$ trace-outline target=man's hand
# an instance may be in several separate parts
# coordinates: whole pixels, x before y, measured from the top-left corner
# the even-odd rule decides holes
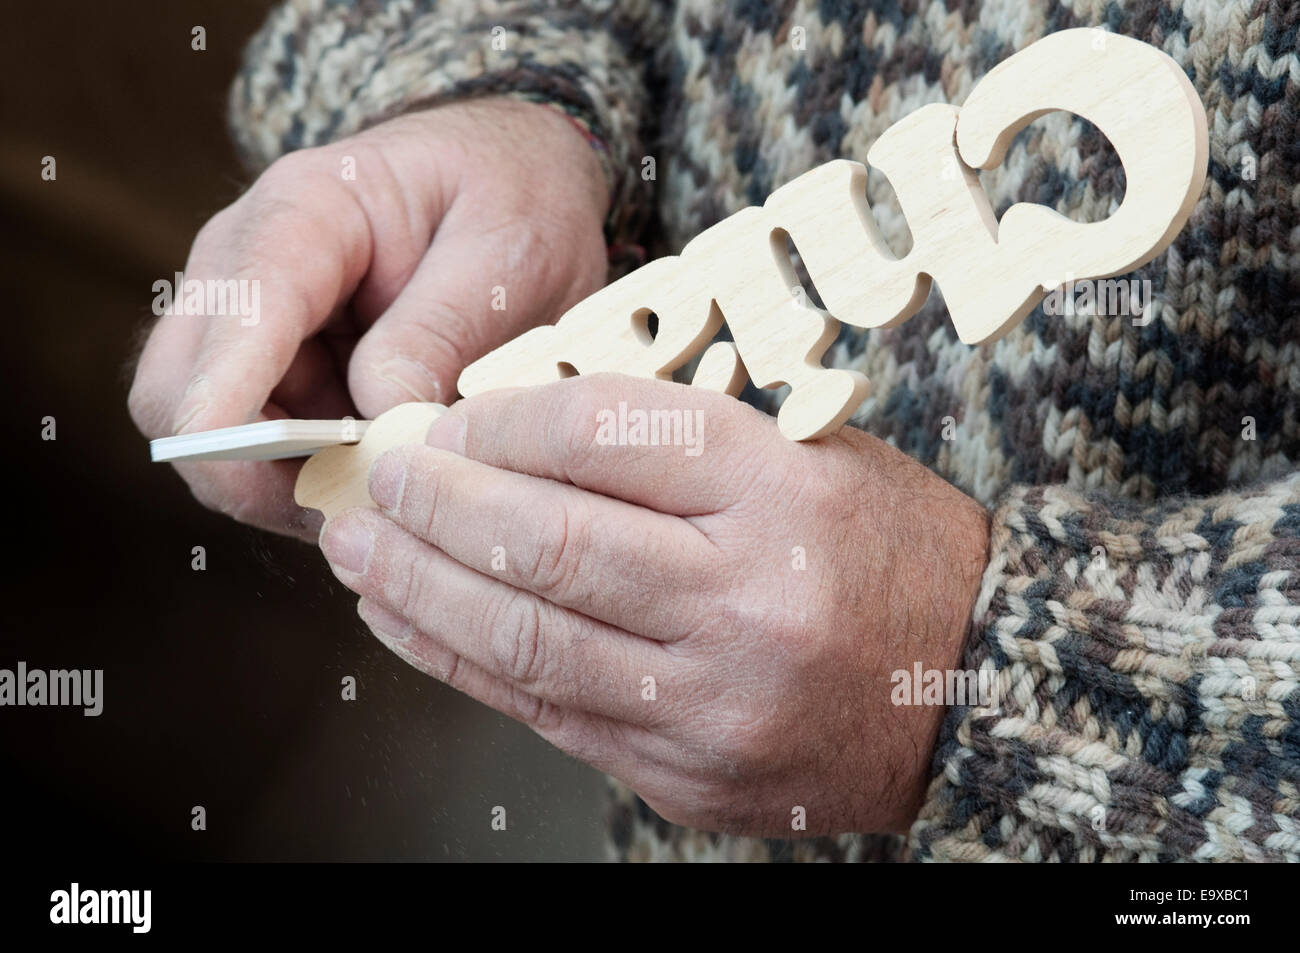
[[[260,320],[251,325],[239,316],[167,315],[157,322],[144,350],[130,395],[131,415],[146,436],[154,438],[283,417],[317,418],[372,417],[405,400],[452,402],[459,371],[471,361],[529,328],[552,320],[604,283],[607,262],[601,227],[608,199],[604,177],[590,147],[562,115],[546,107],[505,99],[484,99],[404,116],[332,145],[290,153],[270,167],[241,199],[212,218],[198,233],[185,268],[185,280],[246,280],[260,283]],[[201,502],[251,524],[316,539],[319,514],[296,507],[291,492],[300,462],[195,462],[177,467]]]
[[[968,620],[985,564],[988,530],[984,509],[921,466],[873,437],[851,429],[812,444],[795,444],[781,437],[772,420],[732,398],[670,383],[596,374],[535,388],[493,392],[459,402],[430,428],[428,443],[389,451],[373,467],[369,489],[383,511],[350,510],[326,524],[321,545],[337,576],[362,597],[358,612],[381,640],[412,665],[528,725],[563,750],[623,780],[670,822],[737,833],[788,836],[802,807],[809,833],[903,830],[918,810],[943,707],[894,707],[892,672],[960,668]],[[629,411],[679,411],[690,418],[695,445],[620,446],[619,402]]]

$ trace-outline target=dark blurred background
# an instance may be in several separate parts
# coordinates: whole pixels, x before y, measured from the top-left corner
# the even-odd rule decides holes
[[[244,528],[200,508],[170,467],[150,464],[147,445],[128,418],[125,402],[136,338],[151,319],[152,283],[181,269],[196,229],[248,185],[226,135],[224,100],[243,45],[273,4],[256,0],[48,1],[7,10],[0,55],[0,205],[3,209],[2,291],[7,317],[0,354],[9,517],[0,667],[104,669],[104,712],[90,719],[80,709],[0,707],[0,793],[6,858],[268,860],[596,859],[602,857],[602,780],[521,727],[408,668],[369,636],[354,615],[355,598],[334,582],[316,549]],[[507,810],[507,831],[491,831],[491,810],[499,804]],[[191,29],[205,26],[207,51],[191,50]],[[206,547],[207,571],[192,570],[192,547]],[[191,810],[206,808],[207,831],[191,830]],[[42,418],[56,418],[57,440],[41,440]],[[342,679],[357,678],[357,701],[342,700]],[[41,179],[42,157],[57,160],[57,180]]]

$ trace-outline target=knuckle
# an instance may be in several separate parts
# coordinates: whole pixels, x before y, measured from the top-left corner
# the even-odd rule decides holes
[[[510,705],[517,720],[539,732],[546,729],[550,723],[559,721],[557,709],[542,699],[525,691],[517,686],[511,685],[510,690]]]
[[[446,662],[440,673],[440,680],[449,686],[461,691],[463,687],[462,668],[462,656],[453,652],[449,652]]]
[[[605,402],[590,378],[580,377],[559,383],[544,420],[544,427],[552,445],[562,447],[569,474],[578,473],[590,466],[598,432],[600,411],[604,408]]]
[[[516,591],[503,596],[490,616],[491,628],[489,639],[489,650],[496,670],[512,682],[527,686],[539,683],[545,674],[546,663],[543,654],[541,632],[541,616],[537,600],[525,593]]]
[[[480,238],[496,255],[499,273],[513,277],[542,279],[544,288],[554,283],[557,270],[564,267],[567,254],[565,234],[536,202],[535,196],[530,190],[513,189],[490,196],[477,230]],[[565,247],[565,254],[556,252]]]
[[[590,522],[571,504],[565,503],[544,511],[541,528],[535,539],[534,549],[528,562],[527,574],[530,588],[548,598],[563,599],[573,593],[590,545]]]
[[[725,632],[751,637],[758,633],[765,644],[784,653],[798,652],[801,646],[809,644],[808,634],[815,626],[805,600],[777,597],[745,586],[731,588],[719,601],[716,610],[721,629]]]
[[[426,619],[429,608],[430,595],[427,574],[423,571],[424,567],[420,560],[408,560],[404,572],[398,575],[397,592],[393,594],[398,597],[394,604],[403,610],[402,614],[411,619]]]
[[[403,330],[410,338],[403,342],[412,354],[419,355],[429,367],[438,369],[447,368],[458,370],[469,364],[468,356],[480,349],[478,342],[481,335],[483,322],[475,319],[468,304],[443,296],[435,299],[428,304],[427,319],[407,322]]]
[[[746,711],[738,716],[744,720],[731,724],[727,729],[729,741],[728,752],[723,761],[720,777],[728,781],[738,782],[765,768],[771,759],[772,747],[772,736],[761,717]]]
[[[511,210],[509,239],[504,245],[506,267],[512,271],[524,271],[540,261],[550,262],[559,258],[555,253],[555,241],[562,233],[543,215],[538,215],[536,208],[530,209],[526,194],[519,197],[519,208]]]
[[[420,463],[413,459],[414,455],[408,448],[402,464],[407,470],[408,485],[401,494],[399,518],[423,539],[432,543],[439,538],[442,512],[441,498],[441,469],[437,467],[426,467],[416,470]],[[417,480],[412,476],[413,471],[422,475]]]
[[[774,742],[773,729],[763,708],[744,697],[725,699],[716,704],[710,721],[719,743],[714,749],[711,777],[726,788],[740,783],[762,769],[770,761]]]

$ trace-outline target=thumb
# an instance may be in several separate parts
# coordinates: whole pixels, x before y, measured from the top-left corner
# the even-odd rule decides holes
[[[467,203],[451,210],[405,288],[356,345],[350,360],[348,382],[355,405],[370,419],[399,403],[415,400],[450,404],[457,398],[456,381],[463,367],[531,327],[554,322],[565,310],[603,285],[606,272],[605,246],[598,224],[540,226],[517,213],[502,226]],[[459,220],[472,214],[476,220],[471,227]]]

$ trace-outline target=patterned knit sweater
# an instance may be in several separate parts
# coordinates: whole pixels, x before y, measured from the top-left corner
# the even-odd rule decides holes
[[[254,168],[289,150],[328,142],[404,111],[459,97],[501,93],[558,105],[589,129],[602,156],[614,195],[608,239],[673,254],[701,230],[835,156],[859,160],[892,123],[927,102],[960,103],[990,67],[1048,32],[1094,25],[1154,44],[1185,68],[1210,118],[1209,179],[1188,225],[1165,253],[1130,277],[1151,282],[1151,321],[1113,314],[1035,312],[994,346],[961,345],[936,293],[919,316],[892,330],[845,329],[830,358],[871,378],[872,394],[852,422],[924,463],[993,511],[990,559],[972,619],[966,665],[996,672],[1000,708],[951,708],[936,749],[927,800],[907,839],[853,835],[792,842],[723,837],[669,826],[620,785],[612,784],[611,855],[624,859],[1275,860],[1300,860],[1300,293],[1300,5],[1288,0],[983,0],[830,0],[528,3],[516,0],[288,0],[252,41],[231,97],[233,131]],[[998,214],[1017,201],[1039,202],[1079,220],[1104,218],[1123,196],[1124,175],[1113,150],[1092,125],[1056,112],[1033,123],[983,183]],[[907,229],[886,182],[873,174],[868,197],[895,252],[906,249]],[[655,156],[656,178],[643,178],[643,156]]]

